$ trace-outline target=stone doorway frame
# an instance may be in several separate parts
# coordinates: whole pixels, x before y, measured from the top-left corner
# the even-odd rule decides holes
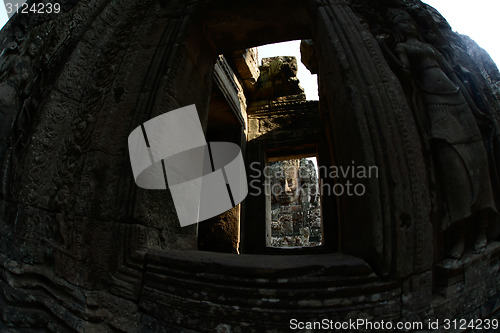
[[[320,110],[325,127],[331,159],[338,165],[347,165],[354,161],[360,165],[379,167],[381,176],[377,179],[369,179],[366,184],[368,196],[360,198],[339,198],[340,242],[339,251],[359,257],[367,261],[378,274],[403,277],[414,273],[428,271],[432,265],[432,228],[429,218],[430,205],[425,170],[421,153],[419,136],[410,111],[404,99],[402,88],[387,64],[375,39],[348,5],[343,0],[327,1],[286,1],[266,2],[266,9],[256,14],[255,9],[260,2],[252,4],[248,9],[239,5],[237,13],[227,1],[208,1],[201,9],[203,30],[207,33],[216,54],[228,51],[287,40],[310,38],[314,41],[319,62],[319,82]]]
[[[339,251],[363,259],[381,276],[405,277],[415,273],[429,271],[432,266],[432,227],[429,220],[430,199],[419,136],[399,82],[389,68],[374,37],[348,5],[343,0],[275,0],[238,4],[225,0],[192,0],[184,3],[168,2],[163,9],[158,2],[132,3],[122,6],[112,3],[96,9],[96,19],[108,24],[111,16],[116,24],[113,29],[84,26],[59,37],[64,45],[55,49],[53,66],[60,65],[46,81],[58,86],[49,95],[64,102],[64,107],[47,105],[37,119],[37,123],[54,122],[49,113],[55,111],[65,122],[85,125],[85,135],[69,133],[67,139],[91,145],[93,150],[87,154],[67,157],[62,164],[61,183],[75,184],[74,177],[81,177],[83,188],[92,182],[98,184],[92,192],[82,192],[78,197],[80,215],[106,228],[106,233],[91,244],[78,244],[82,248],[100,249],[87,262],[99,261],[95,274],[100,277],[133,267],[138,253],[145,253],[162,241],[168,249],[196,249],[196,227],[180,228],[168,193],[149,193],[137,188],[134,183],[127,154],[127,136],[137,126],[169,110],[192,104],[196,105],[202,124],[206,130],[215,63],[219,54],[273,42],[306,38],[313,38],[319,63],[320,114],[324,122],[330,157],[337,165],[348,165],[352,161],[364,165],[377,165],[381,171],[379,179],[371,179],[366,183],[368,195],[362,198],[339,198]],[[90,271],[80,260],[60,254],[62,271],[57,273],[71,280],[72,267]],[[82,176],[71,169],[73,158],[86,167]],[[93,235],[92,224],[81,222],[82,234]],[[114,178],[101,183],[97,175],[104,169]],[[42,167],[34,166],[32,173],[43,179]],[[84,284],[87,278],[70,282]],[[55,185],[48,183],[40,192]],[[51,199],[43,197],[42,206]],[[75,114],[59,110],[76,110]],[[19,183],[20,188],[29,184]],[[49,169],[58,166],[43,166]]]

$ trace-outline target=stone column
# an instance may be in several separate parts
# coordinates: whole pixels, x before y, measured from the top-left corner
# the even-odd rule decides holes
[[[339,196],[341,251],[364,258],[380,274],[390,274],[394,276],[406,276],[413,273],[429,270],[432,264],[432,231],[429,219],[430,204],[424,165],[418,136],[412,116],[404,99],[404,92],[387,65],[375,39],[368,29],[360,23],[360,19],[343,0],[317,1],[317,38],[319,66],[321,110],[331,137],[331,150],[337,166],[355,165],[379,167],[379,178],[366,179],[366,195],[359,197]]]

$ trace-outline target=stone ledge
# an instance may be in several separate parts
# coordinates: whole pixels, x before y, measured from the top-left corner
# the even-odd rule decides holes
[[[159,318],[142,324],[151,327],[161,327],[174,323],[180,328],[192,328],[203,331],[213,331],[222,323],[235,327],[242,332],[257,332],[268,331],[272,328],[282,331],[286,330],[289,318],[300,318],[310,320],[316,318],[344,318],[353,312],[362,313],[370,318],[396,318],[400,312],[400,285],[396,282],[381,281],[373,272],[367,263],[358,258],[338,253],[328,253],[313,255],[237,255],[196,251],[171,251],[149,250],[146,259],[143,290],[139,304],[144,317]]]
[[[317,254],[307,255],[259,255],[245,254],[239,255],[200,251],[186,251],[164,250],[150,249],[146,256],[146,265],[150,266],[162,266],[172,268],[182,268],[188,271],[199,271],[203,268],[207,268],[221,273],[225,270],[231,270],[231,274],[237,275],[241,273],[244,274],[248,271],[252,271],[254,277],[258,277],[270,276],[287,271],[315,270],[323,272],[329,272],[329,275],[350,277],[362,275],[367,277],[375,276],[369,265],[361,259],[354,257],[338,253]]]

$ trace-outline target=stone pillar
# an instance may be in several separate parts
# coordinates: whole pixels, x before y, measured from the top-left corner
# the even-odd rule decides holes
[[[321,110],[331,137],[331,150],[337,166],[357,165],[378,167],[379,178],[366,179],[366,195],[359,197],[339,196],[341,251],[364,258],[380,274],[391,274],[395,276],[405,276],[430,269],[432,261],[432,231],[429,219],[430,206],[425,173],[418,135],[408,107],[403,99],[404,93],[387,65],[375,39],[345,1],[317,1],[317,38],[319,66]]]

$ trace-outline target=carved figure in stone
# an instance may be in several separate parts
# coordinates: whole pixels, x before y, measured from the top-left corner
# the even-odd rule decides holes
[[[443,204],[443,211],[440,227],[441,231],[446,231],[451,241],[446,254],[453,258],[460,258],[464,251],[465,243],[466,221],[471,220],[480,224],[476,235],[474,247],[476,251],[481,251],[487,244],[488,215],[497,213],[492,192],[487,156],[480,131],[471,108],[458,85],[453,82],[443,68],[451,68],[439,51],[429,44],[420,39],[416,24],[406,11],[395,9],[389,11],[396,31],[396,44],[391,52],[384,43],[380,43],[401,79],[416,83],[412,88],[412,102],[416,120],[424,137],[424,146],[429,147],[435,167],[437,183],[440,184],[440,193]],[[422,105],[427,113],[421,115]]]
[[[21,115],[16,115],[20,108],[21,97],[26,96],[31,88],[32,83],[33,71],[32,59],[36,54],[38,49],[34,42],[26,42],[20,45],[21,40],[17,42],[12,41],[0,56],[4,60],[0,68],[0,114],[3,114],[3,122],[4,126],[12,126],[12,122],[16,117],[19,118],[23,116],[29,118],[29,115],[24,115],[21,110]]]
[[[299,187],[298,180],[298,160],[289,160],[278,163],[271,166],[272,170],[272,189],[273,203],[277,203],[285,205],[298,201],[299,192],[297,191]]]
[[[271,163],[269,169],[271,197],[271,213],[272,245],[277,247],[288,246],[313,246],[321,244],[321,216],[319,203],[318,182],[315,168],[313,163],[306,159],[292,159],[290,160],[280,161]]]
[[[36,50],[36,46],[34,42],[26,42],[21,32],[14,33],[14,40],[9,43],[0,55],[0,144],[0,160],[3,165],[0,169],[0,196],[8,196],[10,191],[8,181],[11,173],[15,172],[16,158],[16,150],[29,127],[32,117],[33,108],[32,98],[26,99],[33,84],[31,78],[33,73],[32,58]]]

